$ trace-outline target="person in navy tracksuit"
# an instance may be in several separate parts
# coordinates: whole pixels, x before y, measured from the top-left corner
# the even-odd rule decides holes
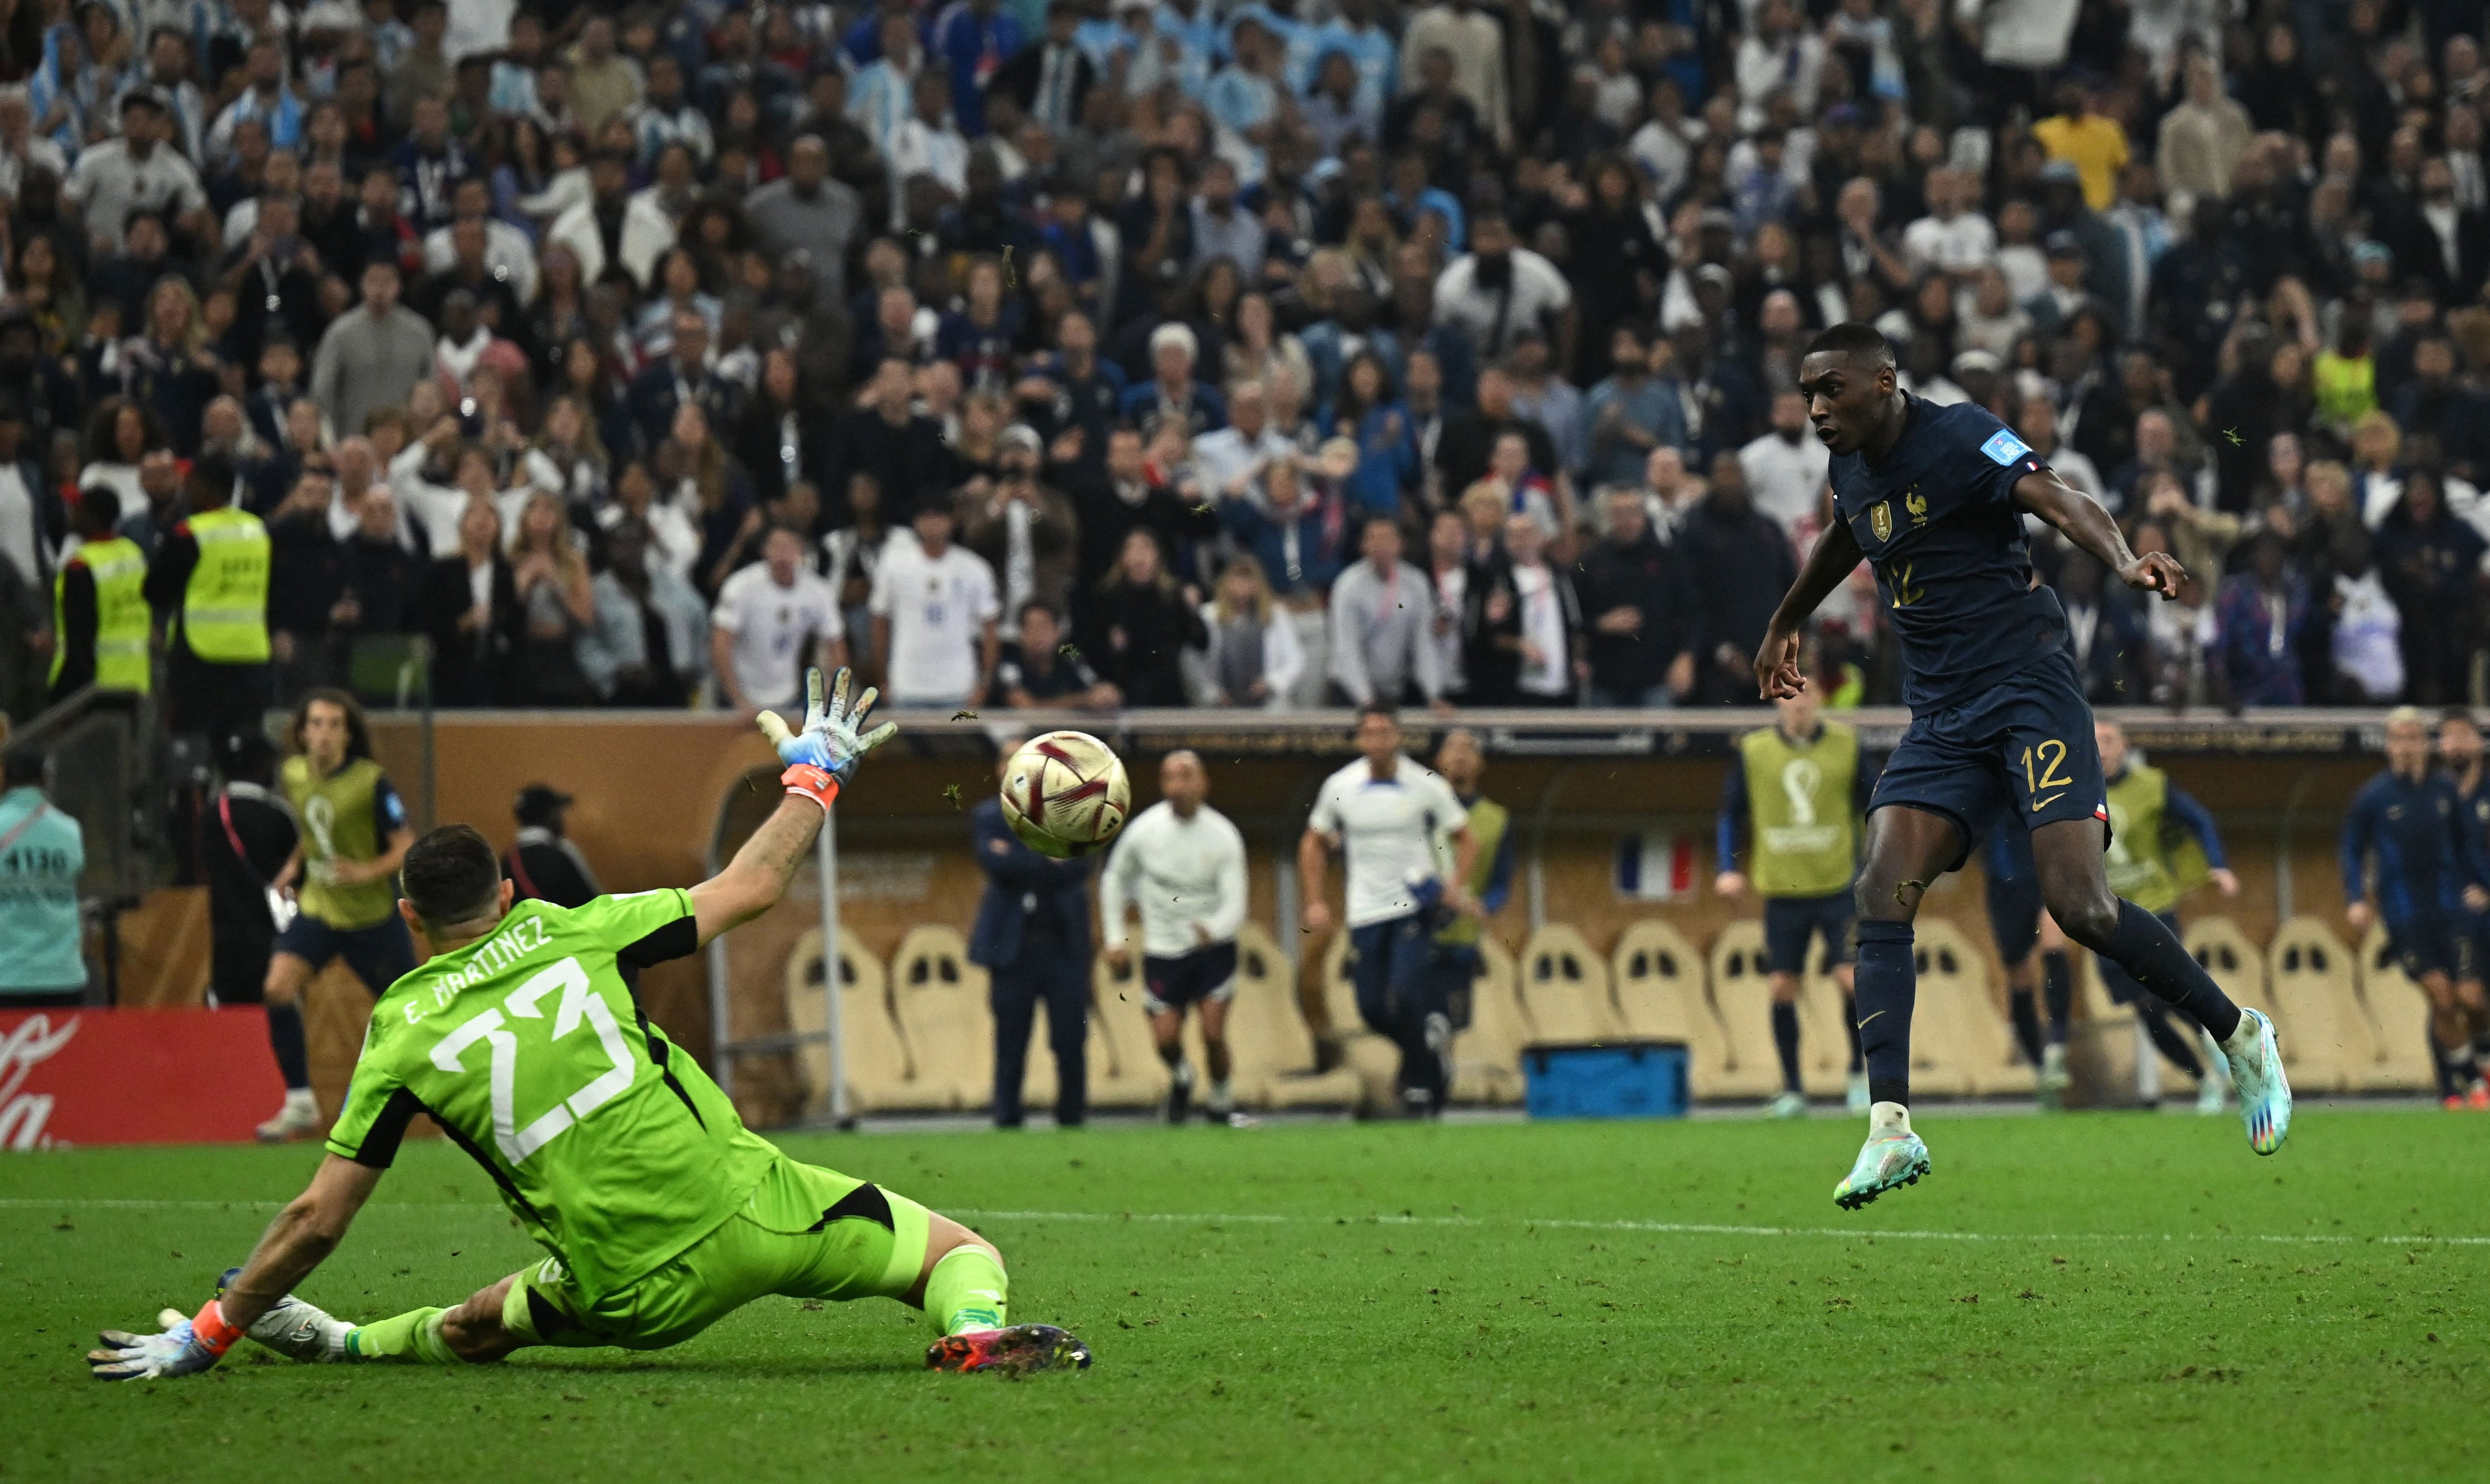
[[[1089,911],[1086,890],[1093,863],[1090,858],[1054,859],[1029,848],[1008,829],[999,798],[990,796],[970,813],[975,858],[988,879],[970,942],[970,961],[989,970],[996,1030],[994,1117],[999,1127],[1021,1127],[1026,1063],[1036,1005],[1044,1000],[1057,1074],[1057,1126],[1077,1126],[1086,1120],[1086,1033],[1091,963]]]
[[[2426,992],[2432,1007],[2431,1032],[2444,1098],[2490,1106],[2472,1046],[2475,1031],[2490,1021],[2472,958],[2471,935],[2457,932],[2464,910],[2490,907],[2489,871],[2464,825],[2464,807],[2451,779],[2430,769],[2431,742],[2427,722],[2417,708],[2403,707],[2389,713],[2387,729],[2388,769],[2364,786],[2352,802],[2341,836],[2341,859],[2349,927],[2358,941],[2375,920],[2386,924],[2389,955]],[[2375,890],[2365,881],[2374,859]]]

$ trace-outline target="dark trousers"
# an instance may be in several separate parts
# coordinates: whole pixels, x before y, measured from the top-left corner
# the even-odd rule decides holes
[[[267,663],[217,664],[198,659],[178,643],[168,656],[166,671],[166,716],[168,732],[196,734],[209,738],[222,758],[232,738],[258,733],[273,698],[271,666]]]
[[[1359,1014],[1371,1029],[1390,1039],[1402,1052],[1396,1085],[1399,1089],[1425,1088],[1441,1094],[1439,1065],[1426,1043],[1426,1020],[1430,1013],[1444,1013],[1442,975],[1431,972],[1433,944],[1422,914],[1415,913],[1351,929],[1351,974]]]
[[[1086,1030],[1088,1002],[1088,965],[1085,957],[1069,952],[1065,946],[1033,941],[1024,945],[1018,963],[992,971],[990,1002],[996,1024],[994,1118],[999,1127],[1019,1127],[1024,1121],[1023,1094],[1027,1062],[1036,1006],[1042,1001],[1046,1004],[1051,1044],[1057,1071],[1057,1124],[1079,1125],[1086,1118]]]

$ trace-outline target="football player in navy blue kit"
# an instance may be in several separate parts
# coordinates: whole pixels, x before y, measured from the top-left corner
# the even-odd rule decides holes
[[[1866,861],[1858,877],[1857,1011],[1869,1080],[1870,1135],[1835,1199],[1853,1209],[1929,1172],[1928,1149],[1909,1126],[1909,1025],[1915,995],[1912,920],[1929,883],[1956,867],[2008,809],[2029,827],[2042,901],[2068,937],[2121,966],[2154,996],[2188,1012],[2216,1037],[2229,1063],[2252,1149],[2271,1154],[2286,1138],[2292,1100],[2270,1020],[2235,1005],[2157,917],[2113,895],[2106,879],[2107,799],[2089,705],[2065,645],[2065,610],[2033,572],[2021,516],[2034,513],[2137,590],[2174,597],[2186,573],[2168,554],[2134,555],[2103,507],[2065,483],[2001,422],[1974,403],[1941,407],[1900,391],[1891,346],[1872,327],[1849,322],[1824,331],[1809,345],[1799,379],[1816,433],[1830,451],[1834,517],[1772,619],[1754,664],[1766,699],[1794,695],[1808,684],[1797,663],[1805,621],[1864,558],[1869,560],[1907,663],[1910,723],[1870,798]]]

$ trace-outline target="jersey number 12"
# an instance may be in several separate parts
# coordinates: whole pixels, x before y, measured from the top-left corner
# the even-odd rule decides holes
[[[501,1008],[488,1008],[447,1033],[431,1052],[432,1062],[447,1072],[463,1073],[462,1054],[479,1039],[490,1045],[491,1108],[496,1146],[514,1167],[632,1083],[636,1070],[617,1021],[575,957],[567,957],[532,976],[507,997]],[[523,1127],[517,1124],[516,1089],[519,1043],[508,1020],[543,1020],[539,1002],[558,988],[563,993],[546,1041],[564,1038],[584,1024],[592,1028],[611,1066]]]

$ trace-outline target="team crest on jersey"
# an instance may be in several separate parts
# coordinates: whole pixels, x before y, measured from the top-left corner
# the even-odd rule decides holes
[[[1912,486],[1906,493],[1904,503],[1914,527],[1925,526],[1927,521],[1927,500],[1916,491],[1916,486]]]
[[[2016,459],[2030,453],[2030,448],[2010,429],[2002,428],[1982,445],[1982,451],[1993,462],[2002,467],[2012,466]]]
[[[1868,511],[1870,528],[1875,539],[1880,542],[1888,540],[1892,538],[1894,522],[1890,500],[1880,502]]]

